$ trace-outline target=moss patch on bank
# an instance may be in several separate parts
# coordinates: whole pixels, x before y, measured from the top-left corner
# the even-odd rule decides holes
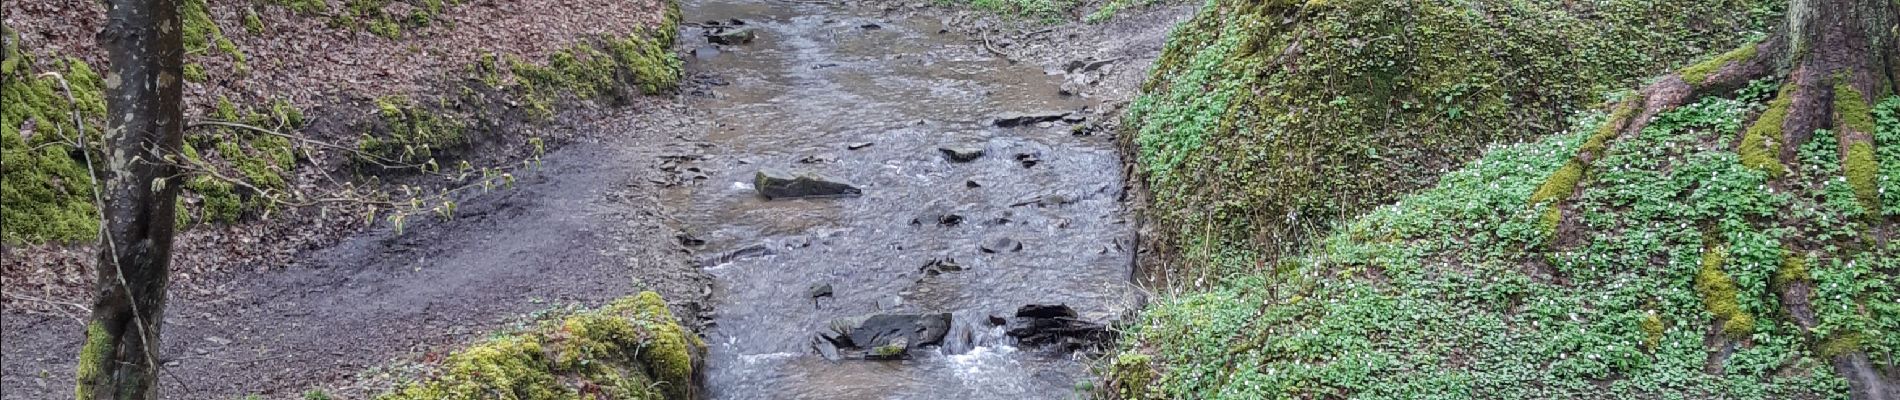
[[[618,300],[600,308],[541,323],[538,327],[524,332],[500,335],[450,355],[433,375],[380,396],[380,400],[419,400],[496,398],[551,399],[691,399],[696,392],[694,374],[707,346],[699,337],[680,325],[658,293],[646,292]]]
[[[1770,174],[1746,165],[1736,146],[1745,118],[1767,109],[1774,83],[1759,81],[1733,99],[1711,98],[1661,114],[1641,132],[1608,143],[1569,201],[1579,224],[1569,245],[1553,247],[1541,227],[1543,210],[1529,202],[1548,176],[1568,164],[1603,120],[1601,112],[1576,118],[1572,129],[1531,142],[1493,147],[1476,160],[1438,178],[1437,185],[1335,226],[1302,254],[1281,259],[1271,270],[1232,275],[1203,291],[1161,298],[1129,326],[1118,361],[1145,357],[1148,362],[1107,365],[1117,392],[1168,398],[1845,398],[1848,384],[1831,369],[1826,356],[1862,350],[1878,364],[1900,355],[1900,283],[1888,279],[1900,269],[1900,241],[1870,241],[1867,232],[1892,231],[1900,209],[1868,210],[1847,178],[1837,140],[1824,130],[1802,148],[1775,190],[1769,190]],[[1777,288],[1795,282],[1811,284],[1816,327],[1806,331],[1785,316]],[[1900,97],[1876,105],[1876,155],[1900,153]],[[1878,158],[1883,186],[1900,179],[1898,158]],[[1892,206],[1900,193],[1886,190],[1879,201]],[[1127,377],[1149,377],[1147,370],[1157,371],[1135,390]]]
[[[86,64],[76,59],[57,60],[45,63],[43,70],[19,45],[18,35],[10,30],[0,29],[4,37],[4,60],[0,62],[0,157],[6,164],[0,171],[0,206],[0,239],[7,243],[89,240],[96,235],[98,224],[92,200],[93,193],[84,154],[75,150],[81,138],[95,144],[101,139],[105,104],[99,75]],[[72,91],[70,102],[58,79],[45,73],[56,73],[64,77]],[[85,124],[85,131],[81,131],[74,121],[75,110]]]
[[[680,17],[676,2],[668,2],[661,26],[626,35],[601,38],[554,52],[541,64],[510,55],[488,53],[466,69],[467,76],[454,81],[461,92],[425,101],[406,97],[387,97],[375,100],[376,116],[358,129],[363,132],[355,146],[374,159],[357,159],[364,164],[434,165],[438,168],[445,163],[435,159],[444,153],[452,154],[468,145],[503,133],[494,131],[497,108],[518,111],[514,116],[537,120],[552,118],[563,101],[601,99],[619,101],[637,94],[660,94],[676,88],[682,75],[682,61],[670,50]]]
[[[1742,42],[1734,32],[1761,29],[1784,5],[1769,0],[1656,2],[1644,0],[1618,0],[1581,5],[1556,0],[1455,2],[1431,0],[1392,2],[1371,0],[1283,1],[1211,0],[1195,18],[1177,28],[1148,81],[1125,115],[1140,173],[1153,195],[1151,214],[1170,253],[1193,258],[1182,263],[1190,268],[1255,267],[1222,259],[1222,254],[1278,253],[1339,218],[1350,217],[1428,184],[1490,144],[1524,139],[1561,130],[1569,113],[1607,100],[1605,94],[1656,73],[1682,66],[1709,49],[1731,48]]]

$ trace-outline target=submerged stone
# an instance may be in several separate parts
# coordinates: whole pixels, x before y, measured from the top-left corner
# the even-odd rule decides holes
[[[999,236],[985,240],[978,248],[985,253],[1003,253],[1020,251],[1023,246],[1021,242],[1008,237],[1003,237]]]
[[[720,28],[707,33],[706,38],[710,43],[726,45],[738,45],[747,44],[753,41],[756,36],[754,29],[750,28]]]
[[[861,189],[843,182],[813,175],[795,174],[780,170],[764,169],[756,172],[754,184],[759,194],[769,200],[776,199],[856,197],[862,194]]]

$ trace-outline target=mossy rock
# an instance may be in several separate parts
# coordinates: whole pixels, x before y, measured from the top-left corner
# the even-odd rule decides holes
[[[384,400],[417,400],[506,398],[562,400],[601,399],[693,399],[698,395],[697,378],[707,345],[679,323],[656,292],[645,292],[617,300],[601,308],[542,323],[532,330],[495,337],[452,354],[431,375],[419,381],[407,383],[377,398]]]

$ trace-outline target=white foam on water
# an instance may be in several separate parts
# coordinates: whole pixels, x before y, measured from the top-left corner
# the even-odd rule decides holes
[[[747,364],[757,364],[763,362],[774,362],[802,356],[798,353],[788,352],[777,352],[776,353],[746,354],[739,355],[740,361]]]

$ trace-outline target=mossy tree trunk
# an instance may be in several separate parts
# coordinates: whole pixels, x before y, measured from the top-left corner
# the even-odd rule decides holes
[[[107,23],[97,38],[107,53],[109,65],[105,80],[108,114],[103,164],[96,167],[103,221],[96,272],[95,298],[78,366],[76,395],[77,399],[157,399],[159,338],[169,279],[169,263],[175,225],[175,202],[180,190],[176,161],[182,145],[183,116],[181,111],[183,42],[178,0],[107,0]]]
[[[1792,0],[1785,24],[1765,39],[1656,79],[1633,98],[1615,106],[1611,120],[1578,151],[1571,176],[1587,173],[1592,161],[1602,156],[1607,141],[1638,133],[1659,113],[1704,96],[1726,94],[1758,79],[1773,78],[1783,82],[1775,98],[1743,131],[1737,149],[1742,164],[1767,173],[1777,188],[1796,160],[1796,151],[1823,130],[1833,132],[1843,167],[1841,172],[1874,219],[1879,217],[1878,169],[1873,150],[1872,102],[1900,92],[1900,0]],[[1816,353],[1828,358],[1836,372],[1848,381],[1853,399],[1900,400],[1900,385],[1886,375],[1855,345],[1845,349],[1830,344],[1842,338],[1807,336]],[[1776,281],[1776,293],[1786,318],[1809,333],[1819,324],[1810,304],[1811,282],[1804,276]],[[1574,180],[1554,178],[1538,191],[1552,201],[1559,247],[1572,244],[1561,235],[1579,223],[1562,212],[1562,202],[1581,189]],[[1782,244],[1791,255],[1827,248],[1832,244],[1798,237]],[[1875,232],[1877,240],[1890,240],[1891,232]]]

